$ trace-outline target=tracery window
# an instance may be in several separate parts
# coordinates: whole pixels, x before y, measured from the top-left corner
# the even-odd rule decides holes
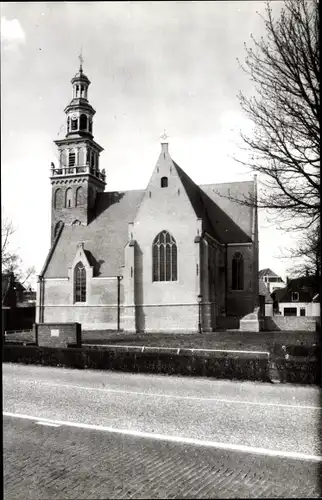
[[[86,302],[86,271],[84,266],[82,262],[78,262],[74,270],[74,302]]]
[[[172,235],[163,229],[156,237],[153,242],[152,251],[153,281],[177,281],[177,247],[176,242]]]

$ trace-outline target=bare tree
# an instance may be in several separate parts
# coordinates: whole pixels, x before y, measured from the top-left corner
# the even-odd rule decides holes
[[[241,149],[249,152],[246,162],[237,157],[235,159],[260,174],[258,208],[268,209],[274,215],[277,224],[286,225],[288,230],[305,230],[318,226],[320,210],[320,109],[319,76],[320,65],[319,52],[319,23],[318,0],[285,0],[279,18],[275,20],[269,2],[266,6],[266,15],[263,19],[266,30],[266,37],[257,41],[252,37],[254,48],[249,48],[245,43],[246,58],[242,68],[254,84],[257,96],[248,98],[241,92],[239,98],[242,109],[253,124],[252,134],[248,135],[241,132],[242,144]],[[251,197],[245,198],[238,203],[254,206],[255,200]]]
[[[20,282],[23,286],[24,284],[29,285],[30,279],[35,275],[35,267],[31,266],[24,268],[22,260],[16,251],[12,250],[10,247],[11,236],[14,234],[15,230],[13,223],[8,218],[4,218],[2,222],[1,234],[2,238],[1,249],[1,259],[2,273],[6,273],[11,272],[14,274],[16,280]]]
[[[294,264],[288,269],[288,273],[295,277],[299,277],[305,275],[315,276],[319,282],[321,275],[321,234],[314,228],[306,232],[307,233],[300,241],[296,249],[290,251],[291,257],[294,257]],[[296,260],[300,258],[300,261]]]

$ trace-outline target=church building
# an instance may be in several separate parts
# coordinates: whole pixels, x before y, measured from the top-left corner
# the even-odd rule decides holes
[[[251,194],[256,199],[256,179],[251,181],[202,185],[198,186],[171,157],[166,136],[162,140],[160,152],[147,187],[141,190],[109,191],[105,170],[100,168],[100,155],[104,149],[94,139],[93,128],[94,109],[88,101],[89,78],[84,74],[82,66],[72,80],[72,100],[65,109],[66,119],[66,137],[55,141],[59,156],[59,164],[51,166],[52,199],[51,204],[51,247],[38,280],[36,322],[43,323],[80,322],[83,330],[122,330],[130,332],[183,332],[214,331],[223,318],[232,317],[239,318],[253,311],[258,304],[258,226],[256,209],[231,201]],[[220,165],[209,165],[215,178]]]

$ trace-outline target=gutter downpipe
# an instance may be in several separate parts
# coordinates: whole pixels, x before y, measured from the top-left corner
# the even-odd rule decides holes
[[[117,276],[117,331],[120,331],[120,283],[123,278],[122,276]]]

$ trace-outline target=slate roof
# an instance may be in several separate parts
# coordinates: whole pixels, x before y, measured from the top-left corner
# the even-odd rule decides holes
[[[259,276],[260,278],[266,276],[274,277],[278,277],[278,275],[269,268],[265,268],[265,269],[259,271]]]
[[[247,224],[247,228],[250,232],[245,232],[246,226],[244,224],[244,230],[231,218],[231,214],[238,217],[238,211],[235,207],[230,210],[230,217],[209,194],[214,186],[213,184],[201,186],[196,185],[188,175],[173,161],[173,163],[176,169],[197,217],[203,219],[204,229],[217,240],[222,243],[246,243],[251,241],[251,224]],[[231,200],[228,200],[230,205],[235,204]]]
[[[241,203],[233,202],[230,198],[235,198],[241,201],[241,202],[246,198],[254,195],[254,181],[248,181],[201,185],[199,186],[206,195],[228,216],[243,230],[245,234],[251,238],[252,235],[253,209]]]
[[[53,277],[66,277],[70,266],[75,256],[78,243],[82,242],[89,262],[94,268],[94,276],[115,276],[120,273],[120,269],[124,264],[124,247],[128,241],[128,223],[133,221],[146,190],[133,190],[122,192],[107,192],[99,194],[96,201],[95,216],[88,226],[63,226],[57,235],[47,258],[41,275],[46,278]],[[251,242],[253,212],[251,208],[235,203],[225,197],[226,195],[241,198],[253,192],[254,186],[254,181],[224,184],[196,185],[188,175],[172,160],[197,217],[202,219],[204,229],[221,243],[244,243]]]
[[[306,276],[290,280],[287,287],[280,289],[276,289],[272,294],[273,299],[279,303],[292,302],[292,292],[299,292],[299,300],[295,302],[305,302],[307,303],[312,302],[315,295],[319,293],[319,284],[318,279],[314,276]]]
[[[96,206],[96,216],[88,226],[64,226],[44,275],[46,277],[67,277],[69,268],[75,256],[78,243],[82,241],[91,265],[94,265],[94,276],[115,276],[119,274],[121,266],[124,265],[124,247],[128,240],[128,223],[134,219],[136,212],[144,194],[144,189],[122,192],[106,192],[98,195]]]

